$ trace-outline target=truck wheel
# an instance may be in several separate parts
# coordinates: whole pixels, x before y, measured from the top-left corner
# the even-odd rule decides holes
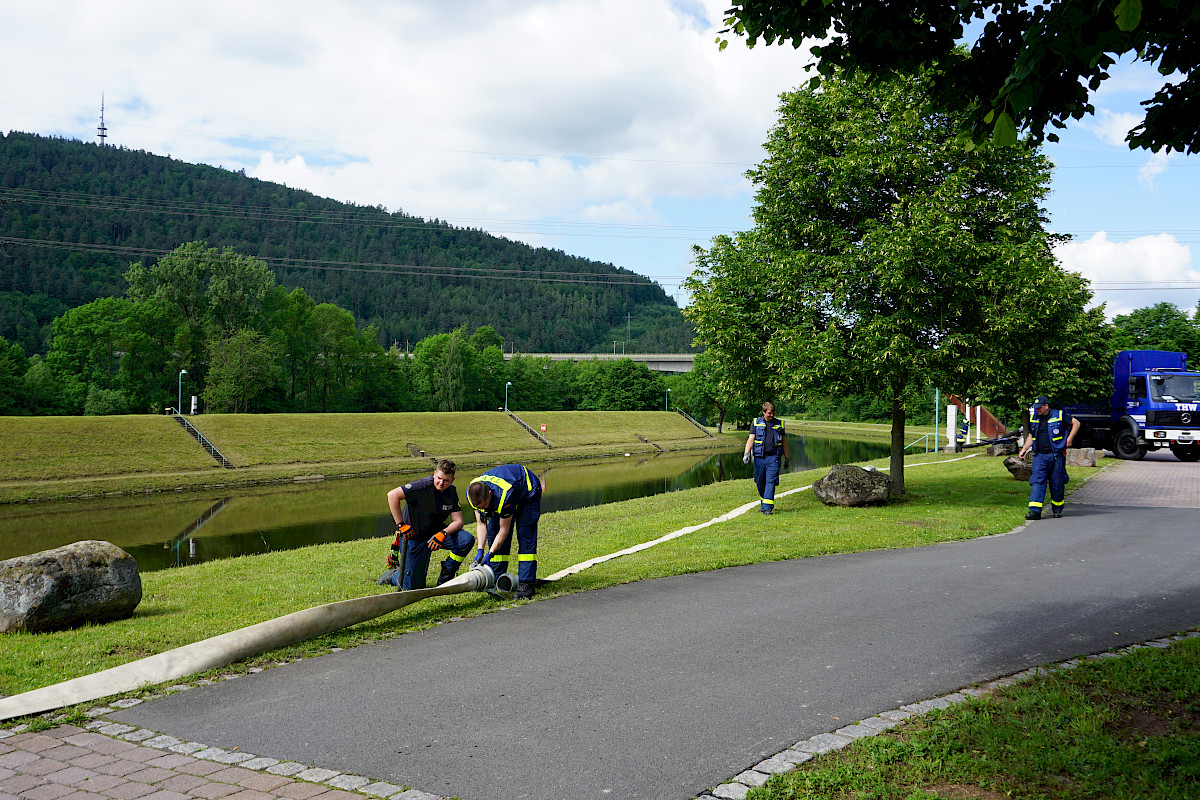
[[[1170,448],[1172,452],[1180,461],[1187,462],[1194,462],[1200,460],[1200,444],[1181,444],[1171,443]]]
[[[1118,433],[1114,440],[1113,451],[1118,458],[1129,460],[1141,460],[1147,452],[1147,448],[1139,445],[1136,435],[1130,429],[1124,429]]]

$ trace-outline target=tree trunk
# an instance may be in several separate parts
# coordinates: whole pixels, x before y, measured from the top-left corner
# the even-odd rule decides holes
[[[897,498],[903,497],[905,490],[904,467],[905,429],[906,413],[902,396],[900,392],[893,391],[890,460],[890,471],[891,481],[890,498]]]

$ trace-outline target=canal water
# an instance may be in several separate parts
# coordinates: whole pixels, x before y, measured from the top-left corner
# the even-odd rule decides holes
[[[99,500],[0,507],[0,561],[90,538],[112,542],[133,555],[144,572],[236,556],[296,548],[315,544],[392,536],[395,526],[386,505],[386,493],[395,486],[429,473],[303,483],[294,483],[237,489],[146,495]],[[734,450],[616,457],[590,462],[527,463],[546,482],[541,509],[548,512],[579,508],[752,477],[752,468],[741,461],[742,448]],[[884,444],[789,435],[790,471],[801,471],[842,463],[854,463],[885,457],[889,448]],[[461,469],[457,477],[461,502],[465,483],[484,470],[474,467]]]

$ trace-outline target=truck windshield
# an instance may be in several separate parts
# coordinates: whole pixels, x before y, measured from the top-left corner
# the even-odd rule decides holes
[[[1194,375],[1154,375],[1151,380],[1151,393],[1153,401],[1166,402],[1195,402],[1200,399],[1200,376]]]

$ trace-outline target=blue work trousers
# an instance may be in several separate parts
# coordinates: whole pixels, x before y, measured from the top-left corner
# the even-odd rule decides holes
[[[1031,487],[1029,505],[1029,510],[1040,515],[1043,509],[1047,486],[1049,486],[1052,507],[1061,510],[1065,503],[1065,487],[1069,479],[1066,469],[1066,461],[1065,452],[1057,453],[1034,453],[1031,476],[1029,482]]]
[[[519,550],[517,576],[520,583],[536,581],[537,556],[538,522],[540,518],[540,491],[536,497],[518,508],[515,512],[509,536],[500,546],[489,562],[497,578],[508,570],[511,547],[514,537],[517,541]],[[498,533],[500,518],[497,514],[488,514],[486,522],[489,549]]]
[[[427,574],[432,552],[428,546],[428,540],[419,540],[415,538],[408,542],[408,547],[401,590],[421,589],[426,588]],[[456,567],[472,549],[475,539],[469,532],[461,530],[448,535],[441,549],[448,551],[447,559],[454,559]]]
[[[761,510],[773,510],[775,503],[774,499],[776,486],[778,486],[782,460],[781,453],[769,456],[754,457],[754,475],[756,486],[761,502]]]

